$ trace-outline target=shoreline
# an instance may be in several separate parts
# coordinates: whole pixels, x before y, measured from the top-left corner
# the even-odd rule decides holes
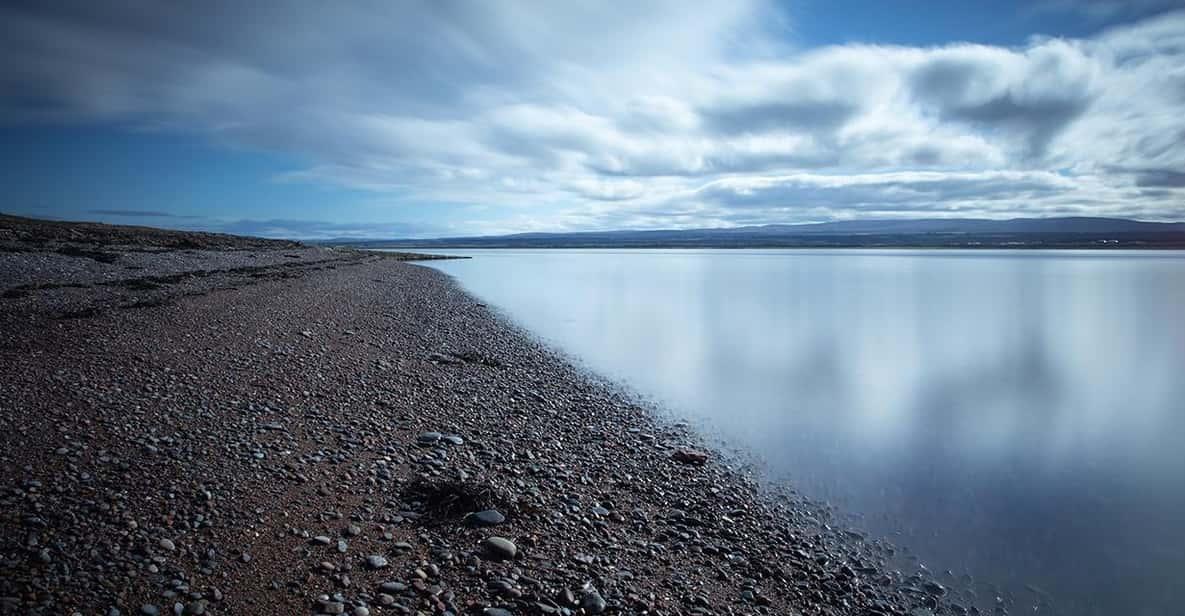
[[[924,575],[895,572],[890,545],[849,534],[822,506],[772,496],[687,428],[674,425],[507,323],[441,272],[372,254],[285,248],[296,260],[267,249],[236,250],[231,260],[259,267],[245,272],[222,263],[226,250],[161,253],[185,263],[220,264],[144,288],[118,282],[144,278],[144,270],[127,270],[96,285],[26,288],[21,296],[0,298],[0,402],[7,411],[0,416],[0,610],[48,613],[160,612],[278,614],[307,613],[440,613],[865,614],[958,613],[956,594]],[[495,527],[472,526],[463,516],[491,507],[506,518]],[[45,261],[34,253],[3,253],[7,265]],[[84,256],[56,255],[52,259],[84,259],[90,276],[109,266]],[[514,543],[513,559],[498,545],[485,545],[491,535]]]

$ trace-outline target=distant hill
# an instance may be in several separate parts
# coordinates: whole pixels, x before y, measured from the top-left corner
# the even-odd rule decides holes
[[[1185,248],[1185,222],[1163,223],[1099,217],[1063,217],[1059,218],[973,219],[929,219],[842,221],[807,224],[778,224],[742,227],[675,230],[634,230],[566,233],[527,233],[497,236],[460,237],[431,239],[347,240],[332,242],[370,248],[696,248],[819,247],[932,247],[965,248],[1020,247],[1043,248]]]

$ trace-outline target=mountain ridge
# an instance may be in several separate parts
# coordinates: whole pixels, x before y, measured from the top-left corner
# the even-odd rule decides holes
[[[771,247],[1051,247],[1082,248],[1105,247],[1185,248],[1185,222],[1155,222],[1103,217],[1060,217],[995,219],[975,218],[946,219],[942,218],[858,220],[795,224],[776,224],[722,228],[630,230],[568,232],[530,232],[504,235],[409,239],[354,239],[328,240],[324,242],[371,248],[406,247],[437,248],[646,248],[678,247],[723,248]]]

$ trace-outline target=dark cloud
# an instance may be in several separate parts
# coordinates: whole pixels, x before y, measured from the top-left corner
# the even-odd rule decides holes
[[[1185,187],[1185,171],[1173,170],[1148,170],[1137,174],[1136,185],[1143,188],[1180,188]]]
[[[935,109],[944,120],[969,123],[990,130],[1004,130],[1018,135],[1024,141],[1028,156],[1043,156],[1050,141],[1088,108],[1093,98],[1089,72],[1081,67],[1082,59],[1072,50],[1057,47],[1030,58],[1023,66],[1015,66],[1017,59],[988,49],[969,47],[928,59],[914,72],[909,82],[915,95],[923,104]]]
[[[698,192],[699,197],[710,203],[747,208],[792,207],[893,211],[909,211],[922,213],[948,202],[984,203],[1025,199],[1038,199],[1066,192],[1070,187],[1054,175],[1042,173],[999,173],[965,174],[904,173],[849,178],[815,175],[801,175],[754,183],[740,182],[720,182],[709,184]]]
[[[764,102],[706,110],[704,116],[711,129],[726,133],[764,133],[772,131],[793,131],[826,132],[835,131],[858,112],[854,104],[836,100],[814,101]]]

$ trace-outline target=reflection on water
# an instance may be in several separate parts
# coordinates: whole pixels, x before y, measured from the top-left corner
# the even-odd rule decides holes
[[[474,255],[473,260],[432,263],[527,327],[603,374],[622,380],[755,453],[780,481],[860,515],[860,523],[875,533],[893,535],[931,568],[996,583],[1016,613],[1160,615],[1178,613],[1185,601],[1185,253],[984,251],[447,251]],[[979,587],[979,597],[990,605],[995,593]]]

